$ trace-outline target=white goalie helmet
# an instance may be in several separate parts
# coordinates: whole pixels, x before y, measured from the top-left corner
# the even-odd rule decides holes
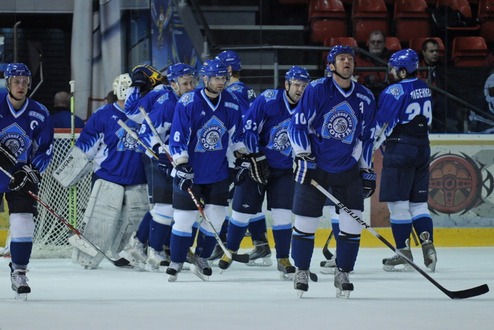
[[[129,74],[125,73],[120,75],[116,78],[115,79],[113,83],[113,90],[115,95],[117,96],[118,100],[125,100],[127,95],[127,89],[131,86],[132,82],[132,80]]]

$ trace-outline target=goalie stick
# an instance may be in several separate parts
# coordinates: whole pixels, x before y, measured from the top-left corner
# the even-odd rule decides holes
[[[189,187],[188,192],[197,208],[202,218],[208,223],[217,242],[227,257],[238,262],[243,263],[249,263],[249,254],[240,254],[232,252],[226,248],[218,234],[214,228],[212,223],[206,215],[203,208],[199,202],[190,188]],[[146,145],[139,138],[136,133],[129,128],[123,121],[119,120],[118,123],[128,134],[142,145],[152,154],[154,158],[159,159],[159,157]],[[153,134],[157,133],[153,126],[152,122],[147,114],[143,109],[139,108],[143,114],[145,119],[149,126],[154,128],[152,130]],[[156,135],[166,154],[171,163],[174,164],[169,151],[165,147],[159,136],[160,135]]]
[[[449,297],[452,299],[463,299],[478,296],[489,292],[489,288],[487,284],[485,284],[475,287],[458,291],[452,291],[448,290],[440,284],[417,265],[403,254],[400,250],[396,248],[387,240],[378,233],[369,225],[359,217],[359,216],[349,209],[323,187],[318,184],[315,180],[311,180],[311,184],[322,193],[336,205],[347,213],[356,221],[370,232],[377,238],[393,251],[430,282]]]
[[[76,235],[81,239],[85,241],[89,246],[83,244],[81,247],[83,251],[90,252],[90,247],[100,253],[108,260],[117,267],[121,267],[129,265],[129,261],[124,258],[122,258],[115,260],[110,257],[97,246],[88,239],[77,229],[69,223],[66,219],[61,216],[46,203],[40,197],[29,190],[27,190],[27,193],[40,204],[47,209],[49,213],[50,213],[66,226]],[[0,168],[5,174],[12,179],[13,177],[10,173],[1,167]]]

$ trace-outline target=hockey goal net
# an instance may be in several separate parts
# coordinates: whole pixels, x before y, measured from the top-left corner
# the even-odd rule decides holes
[[[91,188],[91,174],[86,175],[77,185],[75,189],[70,193],[70,188],[64,188],[53,178],[52,173],[65,158],[71,147],[72,143],[72,134],[70,134],[70,130],[56,129],[55,133],[53,157],[49,166],[43,174],[39,194],[40,199],[51,207],[57,214],[71,223],[75,227],[79,229],[84,215],[85,208],[89,199]],[[35,223],[35,231],[32,258],[70,258],[72,254],[72,248],[66,239],[73,234],[66,226],[46,209],[42,205],[38,204],[38,212]],[[71,198],[72,193],[75,209],[74,216],[70,217],[69,206]],[[79,135],[77,132],[75,138]]]

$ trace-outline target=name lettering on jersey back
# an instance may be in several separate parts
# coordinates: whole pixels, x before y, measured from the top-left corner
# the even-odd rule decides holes
[[[431,90],[428,88],[423,88],[419,89],[416,89],[410,92],[410,96],[413,98],[411,99],[427,98],[431,97]]]

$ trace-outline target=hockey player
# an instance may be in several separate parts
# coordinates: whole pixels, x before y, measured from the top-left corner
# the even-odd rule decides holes
[[[141,226],[148,232],[141,233],[140,227],[136,235],[132,236],[125,250],[126,257],[133,262],[146,263],[146,270],[158,270],[160,266],[169,266],[169,251],[164,251],[165,240],[169,238],[173,216],[172,200],[173,188],[173,179],[170,175],[173,167],[168,158],[169,154],[160,143],[168,143],[170,129],[175,107],[178,100],[182,95],[193,90],[197,83],[197,76],[196,71],[192,66],[182,63],[177,63],[169,67],[167,71],[167,79],[170,84],[162,87],[161,95],[154,104],[149,114],[149,119],[159,136],[156,136],[147,121],[143,122],[139,136],[141,140],[154,150],[155,154],[159,155],[159,160],[155,160],[151,155],[144,156],[143,160],[145,165],[148,188],[151,198],[150,202],[154,204],[150,212],[151,218],[149,225]],[[147,216],[141,221],[148,221]],[[147,244],[147,254],[145,249]]]
[[[292,278],[295,270],[289,259],[292,224],[292,217],[291,210],[294,190],[292,149],[288,137],[287,128],[293,113],[310,80],[309,72],[305,68],[294,66],[286,72],[284,89],[269,89],[263,92],[254,102],[243,118],[245,133],[245,143],[249,152],[258,154],[258,158],[265,157],[269,168],[269,176],[265,182],[259,183],[248,177],[236,187],[232,204],[233,210],[228,230],[227,241],[227,248],[236,252],[239,248],[252,216],[261,211],[265,196],[267,195],[268,208],[271,212],[273,223],[272,227],[275,244],[277,263],[277,268],[283,278]],[[231,265],[232,261],[225,253],[219,263],[220,269],[226,269]]]
[[[139,125],[127,117],[124,111],[125,91],[130,87],[131,81],[129,74],[121,74],[115,80],[113,86],[114,92],[118,99],[115,103],[105,105],[98,111],[91,115],[67,158],[55,172],[55,177],[63,186],[70,186],[77,182],[89,162],[93,162],[92,188],[90,198],[84,215],[83,234],[103,251],[109,250],[113,255],[121,251],[138,225],[143,216],[149,209],[146,186],[146,180],[143,166],[141,149],[138,144],[119,124],[119,119],[137,133],[139,129]],[[90,255],[76,248],[73,256],[75,261],[88,269],[97,268],[104,256],[100,252],[95,256]],[[75,175],[68,173],[70,168],[74,168]]]
[[[125,98],[125,112],[128,118],[139,124],[143,124],[145,120],[140,108],[143,108],[148,113],[151,111],[155,103],[160,96],[165,93],[164,86],[165,78],[157,69],[150,65],[146,64],[136,65],[132,70],[131,75],[132,83],[130,87],[121,93]],[[147,211],[139,225],[137,232],[131,235],[131,239],[121,254],[124,258],[128,259],[131,265],[140,267],[144,265],[147,258],[145,244],[149,238],[150,224],[152,217],[151,212]],[[143,156],[146,172],[151,168],[149,159],[144,155]],[[148,191],[149,196],[152,196],[153,191]],[[147,189],[151,189],[150,185]]]
[[[237,98],[225,89],[228,78],[227,68],[221,61],[214,59],[205,62],[201,72],[204,87],[183,95],[178,102],[175,111],[170,134],[170,148],[176,171],[173,192],[174,220],[170,244],[171,254],[171,262],[166,271],[169,281],[176,281],[178,273],[182,268],[193,239],[193,227],[196,220],[197,209],[189,193],[204,201],[204,212],[215,228],[211,228],[208,221],[202,221],[199,229],[193,261],[195,275],[206,281],[213,272],[207,260],[214,249],[216,241],[212,230],[219,231],[226,216],[225,208],[228,204],[228,195],[230,178],[226,154],[229,146],[237,153],[245,153],[246,149],[242,141],[242,125],[240,107]]]
[[[9,63],[4,73],[6,84],[7,93],[0,94],[0,192],[0,200],[5,195],[9,210],[9,217],[11,240],[10,245],[11,261],[10,265],[11,283],[12,289],[23,299],[27,298],[27,294],[31,292],[26,274],[32,250],[35,225],[33,217],[36,212],[36,201],[28,194],[28,190],[37,195],[41,179],[40,175],[48,166],[52,156],[54,132],[49,113],[45,106],[27,97],[28,92],[32,83],[32,76],[28,67],[22,63]]]
[[[425,82],[417,78],[417,73],[419,58],[416,52],[410,49],[404,49],[392,54],[388,64],[390,74],[396,83],[389,86],[381,94],[379,100],[379,110],[376,119],[376,133],[387,123],[387,127],[376,144],[380,144],[385,141],[379,200],[387,203],[390,214],[391,229],[395,240],[396,246],[408,259],[413,260],[408,241],[413,228],[419,236],[423,251],[424,263],[431,271],[435,271],[437,257],[433,242],[433,225],[430,213],[427,207],[429,179],[430,147],[428,129],[432,122],[432,106],[431,91]],[[408,270],[413,270],[401,256],[396,255],[392,257],[383,259],[383,267],[385,271]]]
[[[238,54],[235,51],[227,50],[220,53],[216,58],[220,60],[228,67],[229,79],[228,85],[226,89],[236,95],[239,101],[242,115],[245,114],[256,97],[255,91],[240,80],[241,60]],[[266,222],[264,214],[258,213],[249,221],[249,232],[255,247],[249,255],[251,261],[246,265],[257,265],[270,266],[272,263],[270,258],[271,252],[266,235]],[[218,259],[223,255],[223,251],[219,245],[216,245],[210,260]],[[228,226],[228,216],[222,227],[220,234],[221,239],[226,243],[226,234]],[[235,174],[234,156],[230,153],[228,154],[232,176],[232,180]],[[257,263],[256,259],[261,259],[261,262]],[[232,198],[233,191],[229,192]]]
[[[294,278],[294,287],[301,295],[308,290],[309,269],[314,246],[314,237],[326,198],[312,184],[312,179],[326,189],[331,188],[334,195],[348,208],[361,217],[364,197],[369,197],[375,189],[375,176],[371,168],[372,146],[373,142],[371,130],[376,110],[375,100],[371,91],[359,84],[352,81],[354,69],[354,52],[351,47],[338,45],[332,48],[327,57],[328,66],[332,73],[331,77],[321,78],[310,83],[296,108],[289,127],[289,135],[295,157],[295,177],[296,181],[293,208],[295,216],[292,238],[292,249],[291,254],[297,268]],[[336,239],[336,263],[334,283],[338,297],[348,297],[354,285],[349,281],[349,274],[354,268],[359,249],[362,226],[344,211],[339,210],[339,233]]]

